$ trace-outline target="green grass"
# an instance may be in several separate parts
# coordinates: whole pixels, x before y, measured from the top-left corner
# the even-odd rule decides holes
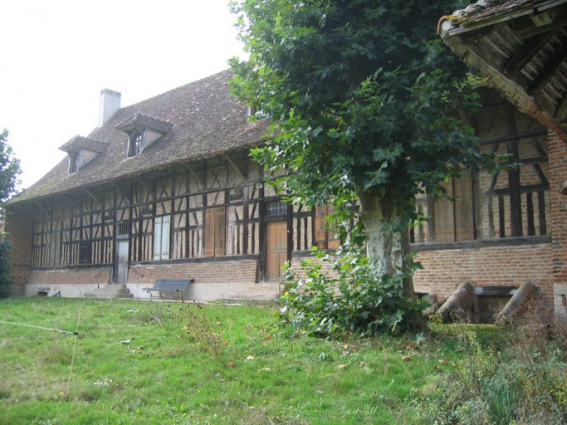
[[[436,376],[453,368],[460,356],[456,339],[450,336],[431,335],[422,340],[411,336],[368,340],[327,341],[304,336],[290,338],[275,329],[276,321],[274,308],[251,306],[208,306],[200,308],[191,304],[121,301],[30,298],[0,301],[0,320],[75,331],[80,313],[79,337],[0,323],[0,424],[239,424],[400,424],[423,423],[414,407],[416,397],[431,390]],[[68,395],[67,388],[75,341],[76,351]]]

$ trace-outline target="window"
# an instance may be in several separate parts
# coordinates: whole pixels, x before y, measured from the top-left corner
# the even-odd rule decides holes
[[[131,135],[130,140],[129,157],[140,155],[143,151],[146,143],[145,132],[137,131]]]
[[[279,201],[271,201],[266,203],[266,216],[269,217],[273,217],[286,216],[287,214],[287,204],[283,203],[284,202],[277,200]]]
[[[170,228],[171,216],[161,216],[155,218],[154,223],[154,255],[153,257],[154,261],[164,260],[169,259],[170,255]]]
[[[92,241],[88,240],[90,241],[81,241],[79,245],[79,263],[82,264],[88,264],[92,263]]]
[[[117,235],[120,236],[129,235],[130,233],[130,227],[131,223],[128,221],[123,221],[116,224],[117,231]]]
[[[82,151],[75,151],[70,155],[70,159],[69,174],[71,174],[76,173],[79,169],[81,167],[83,158]]]
[[[263,111],[262,106],[261,104],[255,104],[251,106],[248,106],[247,113],[247,114],[249,118],[253,118],[253,120],[262,120],[268,118],[267,114]]]
[[[218,207],[216,208],[211,208],[206,210],[205,221],[205,256],[222,256],[226,255],[226,211],[225,207]]]

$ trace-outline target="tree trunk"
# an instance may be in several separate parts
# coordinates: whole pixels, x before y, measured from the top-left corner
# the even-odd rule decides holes
[[[407,271],[410,264],[410,248],[407,230],[407,221],[404,213],[391,198],[378,196],[374,194],[363,193],[359,195],[361,206],[361,218],[365,228],[367,240],[367,255],[379,276],[388,275],[398,275]],[[404,295],[414,297],[413,280],[409,277],[404,279]]]

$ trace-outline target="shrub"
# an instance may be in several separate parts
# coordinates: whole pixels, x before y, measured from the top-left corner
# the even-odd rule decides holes
[[[497,351],[494,346],[485,346],[480,344],[475,333],[465,326],[461,326],[459,333],[459,349],[462,354],[461,360],[451,372],[437,380],[436,390],[431,396],[422,398],[419,403],[419,408],[428,423],[443,424],[503,424],[524,423],[553,424],[565,423],[567,416],[567,355],[563,348],[567,340],[560,324],[550,327],[532,324],[517,326],[511,333],[503,350]],[[541,332],[542,326],[549,331]]]
[[[416,316],[422,316],[426,302],[405,296],[403,290],[403,279],[408,277],[411,271],[393,276],[378,276],[369,264],[368,259],[359,252],[350,252],[335,260],[332,266],[333,274],[323,272],[323,264],[332,260],[325,252],[314,249],[316,259],[305,259],[301,263],[306,279],[296,279],[292,270],[288,269],[288,289],[282,298],[282,307],[280,311],[280,317],[285,324],[318,336],[329,336],[350,333],[360,336],[369,336],[381,333],[396,333],[410,330],[407,323],[415,323]]]
[[[12,279],[10,273],[11,273],[10,262],[11,249],[11,245],[10,241],[6,238],[4,234],[0,234],[0,298],[8,298],[11,294]]]

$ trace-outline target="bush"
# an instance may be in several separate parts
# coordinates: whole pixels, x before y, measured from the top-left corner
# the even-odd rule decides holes
[[[564,348],[567,341],[564,329],[565,324],[557,324],[552,327],[532,323],[516,327],[511,333],[503,350],[498,352],[494,347],[481,345],[478,341],[476,333],[464,325],[458,325],[459,350],[462,354],[461,360],[450,374],[439,377],[436,383],[436,390],[431,396],[422,398],[418,404],[426,423],[445,424],[559,424],[567,421],[567,355]]]
[[[6,238],[4,234],[0,234],[0,298],[8,298],[11,294],[12,279],[10,275],[11,271],[10,265],[11,245],[10,241]]]
[[[405,296],[403,292],[403,279],[408,277],[410,272],[394,276],[377,276],[366,257],[357,252],[348,253],[333,262],[331,274],[322,271],[324,262],[333,261],[325,252],[314,249],[316,259],[306,259],[302,261],[301,266],[307,278],[303,279],[296,279],[292,270],[288,269],[288,289],[282,298],[283,305],[280,311],[280,317],[285,324],[318,336],[329,336],[350,333],[360,336],[369,336],[381,333],[397,333],[410,330],[408,325],[416,322],[415,318],[422,315],[427,304],[423,301]]]

